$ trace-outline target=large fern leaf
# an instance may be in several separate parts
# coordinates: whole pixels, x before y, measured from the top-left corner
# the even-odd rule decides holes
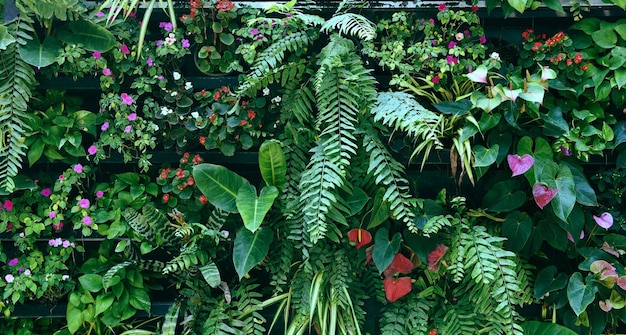
[[[376,25],[373,23],[364,16],[352,13],[344,13],[332,17],[323,24],[321,28],[321,32],[329,32],[333,29],[338,29],[339,32],[344,35],[350,35],[355,36],[362,40],[368,41],[373,39],[376,35]]]

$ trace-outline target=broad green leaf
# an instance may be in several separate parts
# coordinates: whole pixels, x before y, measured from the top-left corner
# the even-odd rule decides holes
[[[533,227],[533,222],[531,218],[528,214],[517,211],[514,211],[507,215],[502,225],[502,235],[507,238],[504,245],[510,250],[516,252],[521,251],[532,233]]]
[[[598,287],[593,284],[585,284],[582,274],[578,272],[576,272],[571,275],[567,288],[567,295],[569,303],[574,312],[578,316],[580,316],[590,304],[594,301],[596,292],[598,291]]]
[[[608,234],[604,236],[603,240],[609,244],[611,246],[620,249],[626,249],[626,236],[618,234]]]
[[[597,18],[586,18],[571,26],[571,29],[575,29],[580,30],[584,32],[589,35],[590,35],[595,31],[599,30],[600,28],[600,24],[601,20]]]
[[[478,122],[480,131],[484,134],[487,131],[491,129],[497,125],[500,121],[501,117],[501,114],[491,114],[485,113]]]
[[[467,99],[463,99],[458,101],[447,101],[439,102],[433,105],[436,109],[442,113],[451,115],[455,115],[460,116],[468,114],[472,107],[472,102]]]
[[[97,295],[95,302],[95,310],[96,316],[101,314],[103,313],[110,308],[114,301],[115,297],[115,296],[112,292],[108,292],[106,293],[102,293]]]
[[[490,147],[491,148],[486,148],[482,145],[478,145],[474,146],[474,152],[475,158],[473,166],[476,167],[486,167],[492,165],[496,160],[499,151],[499,147],[497,144]]]
[[[620,23],[621,20],[616,23],[618,23],[614,28],[614,29],[618,34],[622,40],[626,40],[626,23]],[[623,7],[622,9],[624,9]]]
[[[526,193],[522,191],[520,183],[516,180],[510,179],[512,180],[506,180],[495,183],[489,190],[483,199],[482,207],[483,207],[490,211],[497,212],[510,212],[522,206],[526,201]]]
[[[596,44],[600,47],[605,49],[609,49],[615,47],[617,42],[617,35],[613,29],[600,29],[590,34]]]
[[[261,189],[260,196],[257,198],[256,189],[253,185],[245,184],[239,188],[236,199],[236,206],[243,220],[245,227],[252,232],[255,232],[261,225],[265,216],[270,209],[279,193],[277,188],[273,186],[266,186]]]
[[[596,196],[595,191],[591,186],[582,170],[577,167],[566,162],[560,163],[566,166],[570,169],[572,174],[575,186],[576,198],[576,202],[582,205],[587,206],[594,207],[598,205]]]
[[[534,157],[534,163],[530,170],[523,175],[528,179],[530,185],[534,185],[536,181],[541,181],[544,167],[547,164],[554,161],[552,148],[548,142],[543,137],[538,137],[533,141],[533,139],[525,135],[518,143],[517,152],[518,155],[529,154]],[[533,147],[533,143],[534,141],[534,149]]]
[[[25,45],[19,47],[18,51],[23,60],[29,64],[38,68],[45,67],[53,63],[59,55],[62,47],[56,39],[51,36],[47,36],[42,44],[36,39],[29,40]]]
[[[139,183],[139,176],[137,173],[133,172],[125,172],[127,173],[116,174],[115,176],[118,180],[123,182],[128,185],[134,185]]]
[[[209,261],[208,263],[198,268],[201,272],[203,277],[209,285],[210,287],[214,288],[218,286],[221,282],[221,278],[219,270],[217,266],[213,261]]]
[[[267,228],[262,228],[253,233],[244,227],[240,227],[237,231],[234,243],[233,256],[233,261],[235,268],[240,280],[255,266],[263,260],[269,249],[269,247],[273,239],[273,233],[271,229]]]
[[[98,292],[103,289],[103,279],[101,275],[95,274],[86,274],[84,275],[83,275],[78,278],[81,285],[84,288],[91,292]]]
[[[566,222],[567,222],[567,218],[571,212],[576,202],[576,185],[571,171],[564,163],[559,166],[558,174],[556,180],[556,187],[558,192],[551,202],[553,210],[557,217]]]
[[[370,220],[367,229],[369,230],[378,226],[384,222],[388,219],[390,215],[390,211],[389,204],[385,201],[383,199],[385,192],[385,188],[380,188],[376,194],[374,198],[372,212],[371,210]]]
[[[372,259],[381,274],[391,263],[395,255],[400,249],[401,237],[400,233],[395,233],[391,240],[388,240],[388,236],[389,232],[384,228],[380,228],[377,232],[374,239],[374,247],[372,253]]]
[[[612,89],[609,81],[604,81],[594,88],[595,99],[598,101],[601,101],[607,98],[610,94]]]
[[[16,40],[13,36],[8,33],[8,29],[4,25],[0,25],[0,50],[6,50],[7,46],[8,46],[16,41]]]
[[[266,140],[261,145],[259,149],[259,154],[258,158],[259,162],[259,168],[263,179],[267,185],[274,186],[281,190],[283,189],[286,181],[286,171],[287,173],[286,160],[282,148],[279,142],[270,140]]]
[[[537,275],[535,282],[534,292],[536,299],[540,299],[548,293],[559,290],[564,289],[567,285],[567,274],[563,272],[558,272],[556,266],[552,265],[541,270]]]
[[[115,36],[107,29],[101,26],[91,22],[83,20],[69,22],[66,28],[59,31],[58,36],[61,41],[70,44],[80,44],[87,50],[105,52],[113,48],[116,42]]]
[[[527,321],[522,323],[522,327],[525,335],[577,335],[577,333],[570,329],[558,324],[554,323],[535,321]]]
[[[369,197],[366,192],[360,188],[356,187],[352,191],[352,195],[348,196],[347,203],[350,210],[350,215],[354,215],[363,209],[363,208],[369,200]]]
[[[130,305],[138,310],[142,310],[150,314],[151,306],[150,298],[148,294],[145,289],[137,288],[130,288],[130,297],[129,301]]]
[[[31,144],[27,155],[30,167],[40,159],[43,154],[44,149],[45,145],[43,141],[39,138],[32,144]]]
[[[223,166],[207,163],[195,165],[192,172],[193,177],[198,187],[212,205],[218,208],[231,213],[237,213],[238,211],[236,204],[237,195],[240,188],[245,185],[250,184],[247,180]]]
[[[68,329],[72,334],[76,333],[82,325],[83,321],[83,315],[82,311],[73,305],[68,303],[66,311],[66,318]],[[71,293],[77,295],[79,293]]]
[[[527,7],[527,1],[525,0],[507,0],[506,2],[517,11],[521,13],[525,12],[524,11]]]
[[[557,12],[564,13],[564,11],[560,0],[542,0],[542,3],[548,7],[549,8]]]

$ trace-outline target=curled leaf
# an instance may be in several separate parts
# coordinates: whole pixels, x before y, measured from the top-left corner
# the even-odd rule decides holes
[[[553,199],[558,192],[558,189],[552,189],[541,183],[536,183],[533,187],[533,191],[532,189],[534,199],[537,205],[542,209]]]
[[[384,279],[384,284],[385,296],[390,302],[394,302],[399,299],[411,292],[412,288],[412,283],[410,277],[402,277],[395,279],[393,277],[389,277]]]

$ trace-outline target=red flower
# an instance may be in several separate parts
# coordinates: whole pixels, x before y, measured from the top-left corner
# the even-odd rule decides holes
[[[170,195],[166,193],[166,194],[163,195],[162,199],[164,203],[167,203],[169,200]]]
[[[233,9],[234,8],[234,4],[229,0],[217,0],[216,9],[220,12],[227,12]]]
[[[479,9],[479,7],[475,5],[472,5],[471,8],[472,11],[477,12]]]
[[[446,5],[445,3],[441,3],[440,5],[439,3],[438,10],[440,11],[444,11],[446,9]]]
[[[180,179],[184,178],[186,174],[185,170],[179,169],[178,168],[176,172],[176,176],[179,180]]]
[[[206,137],[204,136],[200,136],[199,140],[200,144],[205,145],[206,141]]]
[[[194,181],[193,177],[190,176],[187,181],[187,185],[190,186],[194,185]]]
[[[252,120],[256,117],[256,113],[252,110],[248,110],[247,113],[248,118],[251,120]]]
[[[439,270],[439,266],[443,257],[448,249],[448,247],[443,244],[438,244],[435,250],[428,254],[427,258],[428,262],[428,269],[432,271],[436,272]]]
[[[390,265],[385,269],[383,273],[385,277],[390,277],[394,276],[399,273],[406,274],[410,273],[413,270],[414,266],[413,262],[403,255],[398,252],[394,257],[394,258]]]
[[[390,302],[394,302],[399,299],[411,292],[412,288],[412,283],[410,277],[401,277],[396,279],[392,278],[394,277],[384,278],[384,284],[385,296]]]
[[[348,233],[348,238],[351,243],[351,244],[355,244],[357,249],[359,249],[364,246],[368,244],[372,241],[372,235],[367,230],[358,228],[357,228],[350,230]]]
[[[200,200],[198,201],[202,204],[206,204],[208,201],[207,197],[205,195],[201,195],[198,200]]]
[[[196,165],[202,163],[203,159],[202,158],[199,154],[196,154],[193,159],[192,161],[194,165]],[[203,140],[206,141],[206,138]],[[201,140],[202,145],[203,144]]]
[[[558,189],[552,189],[544,184],[540,183],[536,183],[533,187],[532,193],[535,201],[538,206],[542,209],[551,201],[558,192]]]

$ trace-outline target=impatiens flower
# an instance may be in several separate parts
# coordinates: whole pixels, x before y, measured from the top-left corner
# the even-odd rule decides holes
[[[460,41],[464,39],[465,37],[464,33],[460,32],[456,34],[455,35],[455,39],[458,41]]]
[[[440,11],[444,11],[446,9],[446,5],[445,3],[441,3],[440,5],[439,3],[438,10]]]
[[[79,163],[75,165],[73,169],[76,173],[80,173],[79,174],[83,172],[83,166]]]
[[[120,50],[123,54],[127,55],[130,54],[130,50],[129,50],[128,46],[127,46],[124,44],[120,46]]]
[[[448,45],[448,49],[450,49],[454,48],[457,44],[456,42],[452,41],[450,41]]]
[[[103,12],[100,11],[96,13],[96,17],[101,17],[105,15]]]
[[[69,279],[69,275],[62,275],[62,280],[64,280],[64,281]]]
[[[12,283],[14,280],[14,276],[12,274],[9,274],[5,275],[5,281],[8,283]]]
[[[188,39],[182,39],[181,42],[181,46],[184,48],[188,48],[190,47],[190,43]]]
[[[437,84],[440,82],[440,78],[439,75],[435,75],[431,80],[431,81],[433,84]]]
[[[447,55],[449,56],[446,56],[446,60],[447,64],[451,65],[454,64],[458,64],[458,58],[455,57],[451,55]]]
[[[94,51],[92,54],[93,58],[97,59],[101,58],[101,52],[99,51]]]
[[[485,44],[486,42],[487,41],[485,36],[481,36],[479,39],[479,41],[481,44]]]
[[[56,217],[56,213],[55,211],[51,211],[48,215],[49,219],[50,217],[51,219]]]
[[[104,131],[106,131],[109,127],[109,122],[104,122],[101,126],[101,130]]]
[[[89,208],[90,204],[89,200],[83,198],[78,201],[78,205],[82,208]]]
[[[613,224],[614,220],[611,214],[607,212],[603,212],[599,217],[594,215],[592,216],[595,222],[601,227],[608,230]]]
[[[507,155],[507,160],[509,167],[512,171],[512,177],[524,174],[526,172],[532,167],[534,163],[534,159],[531,155],[527,154],[521,156],[517,155]]]
[[[24,272],[24,275],[27,276],[31,276],[31,271],[30,269],[26,269]]]
[[[51,192],[50,188],[44,188],[40,193],[41,195],[45,197],[49,197],[50,196],[52,192]]]
[[[124,132],[126,133],[130,133],[132,129],[132,126],[129,125],[125,127]]]
[[[491,59],[496,60],[500,60],[500,54],[496,52],[492,52],[490,56]]]
[[[8,211],[11,211],[13,208],[13,204],[11,200],[5,200],[3,204],[3,208]]]
[[[440,264],[443,257],[449,248],[443,244],[437,244],[436,249],[429,253],[427,257],[428,263],[428,269],[432,271],[437,272],[439,269]]]
[[[137,117],[137,114],[136,113],[132,113],[128,115],[128,120],[131,121],[135,121]]]
[[[83,223],[87,226],[91,225],[92,223],[93,222],[91,217],[89,216],[85,216],[82,220]]]
[[[112,73],[110,69],[108,68],[104,68],[102,72],[103,74],[103,75],[107,76],[111,76]]]
[[[124,104],[129,105],[129,106],[132,105],[134,100],[133,100],[132,96],[131,96],[126,93],[122,93],[120,96]]]
[[[479,9],[479,7],[475,5],[472,5],[471,8],[472,11],[477,12]]]
[[[163,28],[166,31],[171,31],[173,28],[173,24],[170,22],[160,22],[159,24],[159,28]]]
[[[63,227],[63,222],[59,222],[59,224],[54,224],[52,225],[54,230],[57,231],[61,230]]]
[[[558,192],[558,189],[550,189],[547,185],[537,182],[533,187],[532,193],[535,201],[538,206],[542,209],[551,201]]]
[[[359,249],[364,246],[372,242],[372,237],[371,233],[364,229],[356,228],[351,230],[348,233],[348,238],[351,243],[351,244],[356,245],[356,248]]]
[[[390,265],[383,271],[384,277],[390,277],[394,276],[399,273],[406,274],[410,273],[413,270],[414,266],[413,262],[403,255],[398,252],[394,257],[394,258]]]
[[[96,197],[98,198],[102,198],[104,196],[104,192],[102,190],[98,190],[96,193]]]
[[[266,88],[263,88],[262,92],[264,96],[268,96],[270,93],[270,89],[268,87],[264,87]]]
[[[9,266],[14,266],[18,264],[19,262],[18,258],[12,258],[14,259],[10,259],[8,263]]]
[[[150,56],[146,61],[146,64],[151,67],[152,65],[153,67],[153,60]]]
[[[88,149],[89,150],[87,150],[90,155],[93,155],[97,153],[97,147],[95,145],[91,145]]]
[[[612,308],[612,304],[610,300],[611,299],[605,299],[607,300],[603,300],[599,301],[599,305],[600,309],[601,309],[605,312],[609,312]]]
[[[258,34],[259,32],[259,30],[255,28],[250,30],[250,34],[253,35],[253,36]]]
[[[385,296],[390,302],[394,302],[410,293],[412,289],[412,283],[410,277],[401,277],[396,279],[392,277],[384,278],[383,284],[384,283]]]

